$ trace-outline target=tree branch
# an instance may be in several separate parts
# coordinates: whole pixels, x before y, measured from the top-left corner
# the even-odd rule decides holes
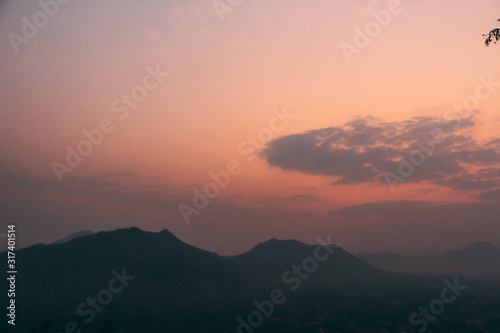
[[[496,44],[500,39],[500,29],[497,28],[492,30],[487,34],[483,34],[483,36],[485,39],[485,45],[488,46],[492,43]]]

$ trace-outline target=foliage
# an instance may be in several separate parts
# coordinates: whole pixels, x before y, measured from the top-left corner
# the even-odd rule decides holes
[[[488,46],[492,43],[496,44],[500,39],[500,30],[499,28],[491,30],[488,34],[483,34],[483,36],[485,39],[485,45]],[[498,21],[500,22],[500,18]]]

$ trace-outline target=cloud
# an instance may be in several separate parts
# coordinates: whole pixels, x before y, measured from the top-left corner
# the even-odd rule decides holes
[[[269,205],[275,205],[284,204],[288,205],[290,204],[294,205],[308,203],[321,202],[322,200],[318,197],[307,194],[296,194],[298,195],[294,195],[283,197],[281,196],[257,201],[257,203],[261,203]]]
[[[500,181],[497,179],[482,179],[479,174],[471,175],[473,174],[465,174],[459,177],[450,177],[446,179],[442,180],[438,180],[433,183],[458,190],[485,190],[493,188],[500,187]]]
[[[481,193],[476,197],[479,199],[485,201],[500,201],[500,189],[494,189],[496,190],[491,190],[485,191]]]
[[[473,117],[462,119],[459,129],[454,130],[450,123],[439,117],[417,117],[401,122],[385,122],[369,116],[362,118],[357,118],[339,127],[328,127],[282,137],[270,141],[260,153],[260,157],[266,160],[269,165],[308,174],[330,176],[334,179],[330,185],[370,183],[386,183],[384,173],[388,171],[397,174],[401,160],[409,158],[413,152],[420,151],[425,160],[421,165],[416,166],[413,174],[404,180],[408,183],[428,182],[433,184],[458,190],[485,190],[500,186],[500,140],[496,139],[481,143],[472,137],[471,130],[475,125]]]

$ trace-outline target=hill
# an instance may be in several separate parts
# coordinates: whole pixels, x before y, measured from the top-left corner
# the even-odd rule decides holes
[[[308,245],[297,241],[272,239],[257,245],[249,252],[233,257],[223,257],[184,243],[167,230],[157,233],[143,231],[137,228],[129,228],[78,237],[63,243],[44,245],[40,244],[16,251],[16,262],[19,267],[16,284],[17,319],[16,330],[21,331],[51,333],[64,331],[65,325],[76,325],[74,331],[91,332],[166,332],[216,332],[235,331],[238,325],[237,318],[245,318],[255,311],[255,302],[268,300],[272,290],[282,290],[285,301],[267,321],[261,332],[318,332],[320,324],[337,329],[360,327],[376,332],[373,328],[388,329],[390,322],[377,320],[379,316],[403,323],[415,307],[438,295],[443,287],[443,280],[385,271],[370,265],[337,246]],[[2,287],[8,289],[5,278]],[[492,288],[488,285],[487,292],[492,293]],[[3,321],[0,331],[6,326]],[[483,250],[476,248],[471,252]]]
[[[370,264],[381,269],[390,271],[416,274],[435,275],[454,275],[464,277],[490,279],[500,278],[500,249],[486,242],[478,241],[460,250],[452,250],[440,255],[416,257],[417,256],[406,256],[395,254],[389,252],[381,253],[361,253],[356,256]]]

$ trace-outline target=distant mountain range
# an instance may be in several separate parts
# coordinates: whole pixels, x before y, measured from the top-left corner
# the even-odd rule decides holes
[[[137,228],[94,233],[86,231],[70,236],[50,245],[40,244],[16,251],[16,259],[21,273],[17,275],[18,329],[38,327],[48,320],[56,327],[63,327],[68,321],[75,321],[88,332],[105,332],[96,323],[115,321],[128,332],[140,332],[146,328],[150,332],[163,332],[166,326],[173,332],[222,332],[235,329],[236,319],[252,310],[254,300],[269,298],[270,291],[280,288],[291,301],[280,307],[292,313],[299,307],[316,307],[327,302],[363,297],[365,302],[377,306],[381,299],[411,299],[435,297],[443,287],[441,279],[385,271],[367,262],[378,255],[361,255],[362,260],[337,246],[307,245],[294,240],[272,240],[259,244],[247,253],[232,257],[223,257],[184,243],[167,230],[157,233],[143,231]],[[110,287],[110,282],[119,273],[132,277],[124,290],[114,296],[114,300],[102,310],[95,313],[98,320],[85,323],[82,316],[77,313],[77,307]],[[477,265],[477,258],[488,252],[488,258],[493,258],[496,248],[478,244],[453,254],[449,252],[446,258],[458,265]],[[282,326],[293,325],[283,319]],[[293,302],[301,297],[305,303]],[[2,288],[8,288],[4,278]],[[460,262],[460,258],[467,258],[467,262]],[[34,332],[47,332],[42,329]],[[309,332],[303,328],[300,332]]]
[[[465,277],[480,278],[500,278],[500,249],[486,242],[479,241],[459,250],[452,250],[440,255],[428,256],[408,256],[400,255],[388,252],[382,253],[361,253],[356,256],[369,264],[384,270],[398,272],[426,275],[453,275]]]
[[[91,235],[96,233],[90,230],[83,230],[78,232],[77,232],[63,238],[59,240],[53,242],[50,244],[59,244],[68,242],[74,239],[79,237]]]

